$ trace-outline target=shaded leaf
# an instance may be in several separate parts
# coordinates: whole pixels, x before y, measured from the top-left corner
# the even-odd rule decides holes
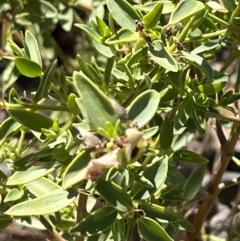
[[[70,229],[70,232],[78,236],[90,236],[98,234],[104,231],[110,227],[114,222],[117,216],[117,210],[112,207],[107,206],[99,209],[92,213],[92,214],[88,216],[79,223]]]
[[[128,111],[129,119],[132,120],[132,123],[137,123],[138,127],[140,128],[149,122],[154,116],[158,108],[159,103],[160,101],[160,97],[159,93],[154,90],[147,90],[138,96],[127,109],[128,109]]]
[[[51,128],[53,124],[53,120],[45,116],[38,113],[28,111],[21,109],[8,109],[7,111],[12,118],[16,121],[27,127],[32,130],[39,132],[41,132],[42,127],[43,128],[47,129]]]
[[[201,155],[198,154],[194,152],[187,150],[179,150],[174,153],[174,157],[179,160],[186,162],[202,164],[204,164],[208,162],[208,159],[207,159]]]
[[[100,178],[97,183],[95,188],[104,199],[111,205],[116,209],[122,212],[124,212],[131,211],[133,208],[133,204],[130,195],[126,192],[118,185],[111,181],[107,181],[101,178]]]

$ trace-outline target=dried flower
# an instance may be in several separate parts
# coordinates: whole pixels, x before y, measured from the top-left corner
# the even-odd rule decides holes
[[[99,138],[90,132],[80,127],[78,127],[79,135],[77,137],[82,140],[83,140],[83,144],[86,149],[88,149],[94,147],[95,147],[101,144],[101,142]]]

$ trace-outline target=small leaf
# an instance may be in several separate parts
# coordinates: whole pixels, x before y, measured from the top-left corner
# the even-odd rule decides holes
[[[160,136],[160,146],[165,150],[166,150],[171,146],[173,139],[173,126],[170,120],[166,117],[161,127]]]
[[[184,0],[180,2],[179,2],[177,6],[170,16],[170,19],[168,24],[171,25],[178,23],[190,17],[195,15],[200,12],[204,10],[205,7],[204,4],[198,1],[192,0]]]
[[[60,190],[62,191],[58,191],[50,193],[41,197],[26,201],[23,202],[15,205],[6,211],[5,214],[15,216],[26,216],[41,215],[53,213],[58,211],[69,205],[73,202],[77,195],[78,194],[74,191],[69,191],[71,192]]]
[[[200,85],[194,89],[194,92],[200,93],[204,93],[205,95],[209,95],[214,94],[220,91],[226,86],[227,82],[228,81],[224,81],[220,82],[214,82],[210,84],[206,84]]]
[[[36,40],[33,35],[32,35],[30,31],[27,30],[25,33],[25,40],[26,44],[28,47],[31,59],[33,61],[37,63],[42,67],[42,62],[40,53],[37,41]]]
[[[86,168],[91,158],[90,155],[90,150],[86,150],[76,155],[76,156],[68,166],[64,172],[63,174],[62,181],[62,185],[64,189],[66,189],[72,186],[86,178],[87,169]]]
[[[192,200],[196,195],[199,191],[201,187],[202,182],[206,171],[206,165],[200,165],[190,176],[187,180],[184,187],[184,196],[186,200]]]
[[[15,201],[20,199],[24,194],[23,190],[19,190],[18,188],[14,188],[9,191],[4,199],[4,203],[11,202]]]
[[[91,28],[88,26],[84,24],[75,24],[75,26],[83,30],[88,34],[90,38],[99,43],[103,42],[102,41],[102,37],[92,28]]]
[[[16,65],[21,74],[30,78],[32,78],[37,77],[42,75],[42,70],[41,66],[37,63],[31,60],[27,59],[23,57],[16,57],[15,60]]]
[[[133,204],[130,195],[126,192],[118,185],[111,181],[107,181],[101,178],[100,178],[97,183],[95,188],[99,193],[108,203],[121,212],[125,212],[130,211],[133,209]]]
[[[148,13],[144,16],[142,21],[144,25],[145,30],[146,29],[150,29],[156,26],[160,19],[162,13],[163,7],[164,4],[161,2],[157,2],[153,9]]]
[[[47,129],[51,128],[53,124],[53,120],[45,116],[38,113],[28,111],[21,109],[8,109],[7,111],[12,118],[16,121],[27,127],[32,130],[39,132],[41,132],[42,127],[43,128]]]
[[[152,60],[156,62],[159,65],[168,70],[173,72],[177,72],[178,70],[178,65],[176,61],[172,56],[167,50],[164,46],[161,41],[154,41],[149,47],[149,54]]]
[[[131,190],[131,197],[132,195],[135,200],[144,200],[148,198],[158,190],[160,190],[166,179],[168,170],[168,160],[169,160],[168,156],[161,156],[163,157],[158,157],[154,158],[151,164],[147,166],[143,173],[143,176],[153,184],[155,186],[152,188],[144,187],[137,182],[134,183]]]
[[[73,93],[71,93],[68,97],[67,106],[71,113],[76,116],[77,115],[81,113],[81,111],[78,106],[75,99],[78,97]]]
[[[75,71],[73,75],[74,85],[75,85],[78,92],[81,97],[83,104],[86,110],[88,116],[91,122],[97,127],[102,127],[104,130],[106,127],[106,122],[108,121],[114,125],[118,119],[116,114],[109,100],[89,78],[81,72],[80,73],[76,72]]]
[[[150,203],[143,203],[142,202],[141,207],[144,211],[147,217],[149,217],[161,223],[162,222],[169,222],[169,223],[178,221],[178,217],[175,212],[168,209],[165,207]]]
[[[135,9],[131,6],[131,4],[124,0],[107,0],[107,5],[110,12],[111,12],[114,19],[121,27],[126,28],[127,28],[134,31],[136,27],[135,22],[135,20],[139,20],[140,18],[138,14]]]
[[[137,225],[138,223],[138,229],[142,237],[147,241],[155,241],[159,240],[164,241],[173,241],[173,240],[166,232],[161,225],[160,226],[157,222],[150,218],[146,217],[142,217],[138,220]]]
[[[133,31],[126,28],[121,28],[117,33],[110,37],[111,38],[106,39],[105,43],[109,45],[121,44],[125,43],[132,42],[136,41],[139,37],[139,33]]]
[[[174,157],[178,160],[180,160],[186,162],[201,164],[204,164],[208,162],[208,159],[207,159],[201,155],[198,154],[194,152],[187,150],[179,150],[174,153]]]
[[[34,101],[37,102],[44,98],[45,96],[46,98],[49,91],[50,87],[50,86],[53,81],[54,74],[57,64],[57,60],[56,60],[51,64],[50,64],[44,73],[44,74],[42,78],[38,89],[34,97]]]
[[[109,228],[114,222],[117,216],[117,212],[114,208],[107,206],[108,207],[103,207],[97,210],[90,215],[88,216],[79,223],[70,229],[70,232],[78,236],[90,236],[94,235],[99,234]]]
[[[128,111],[129,119],[132,120],[132,123],[137,123],[138,127],[140,128],[142,127],[150,121],[154,116],[158,108],[159,103],[160,101],[160,97],[159,93],[154,90],[147,90],[138,96],[128,108],[127,107]]]
[[[178,110],[178,111],[175,117],[174,122],[174,126],[177,130],[184,126],[188,120],[191,114],[192,108],[193,103],[192,98],[191,96],[187,96],[180,104]]]
[[[197,68],[204,73],[205,73],[206,77],[207,77],[208,83],[211,83],[213,79],[213,70],[209,63],[203,58],[197,55],[191,54],[187,52],[183,51],[182,52],[183,56],[180,57],[186,60],[191,64],[195,66]],[[189,0],[191,1],[193,0]]]

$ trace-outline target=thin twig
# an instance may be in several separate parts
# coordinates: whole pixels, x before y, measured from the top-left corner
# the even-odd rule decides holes
[[[57,230],[53,228],[46,218],[43,216],[39,216],[39,219],[40,221],[48,231],[51,235],[52,236],[54,241],[66,241],[57,231]]]
[[[239,136],[239,134],[235,132],[235,128],[239,125],[234,123],[232,126],[230,134],[228,139],[225,145],[221,147],[221,153],[217,162],[214,168],[209,185],[207,191],[208,195],[206,197],[202,202],[199,207],[198,211],[194,218],[193,224],[195,228],[195,231],[191,233],[188,233],[186,239],[188,241],[192,241],[197,240],[197,239],[199,235],[203,224],[210,210],[214,203],[214,202],[220,191],[219,186],[220,183],[223,175],[230,161],[234,151],[236,143],[237,143]]]

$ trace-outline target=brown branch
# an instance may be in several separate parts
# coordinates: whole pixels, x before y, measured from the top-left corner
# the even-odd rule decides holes
[[[214,203],[214,202],[220,191],[219,186],[220,183],[223,175],[230,161],[234,151],[236,143],[237,143],[239,136],[239,134],[235,132],[235,128],[237,127],[237,124],[233,124],[232,127],[229,137],[227,141],[224,146],[221,147],[221,152],[218,160],[214,168],[213,172],[207,191],[208,195],[206,197],[202,202],[199,207],[198,211],[194,218],[193,224],[195,228],[195,231],[191,233],[187,233],[186,241],[192,241],[197,240],[201,230],[203,224],[210,210]]]
[[[44,216],[40,216],[38,217],[40,221],[48,231],[51,235],[52,236],[54,241],[66,241],[57,231],[57,230],[53,228],[46,218]]]
[[[86,205],[88,196],[86,194],[80,193],[79,196],[77,210],[77,223],[78,223],[83,220],[82,211],[84,211],[86,209]],[[76,241],[83,241],[84,239],[84,237],[80,236],[76,236]]]
[[[223,130],[221,124],[220,124],[218,119],[215,119],[216,129],[216,133],[218,137],[221,147],[222,147],[226,144],[227,140],[224,133],[223,134]]]

